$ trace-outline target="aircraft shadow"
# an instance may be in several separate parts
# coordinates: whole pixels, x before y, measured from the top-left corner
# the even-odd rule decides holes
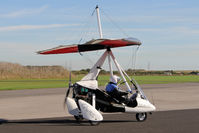
[[[56,119],[58,120],[52,119],[39,119],[23,120],[8,120],[0,119],[0,124],[28,124],[33,125],[31,124],[36,125],[45,125],[45,126],[47,125],[52,126],[54,125],[59,126],[57,125],[62,126],[86,126],[90,125],[89,121],[85,120],[84,120],[80,122],[75,121],[77,120],[67,119],[61,118],[63,119]],[[110,120],[106,119],[101,122],[101,124],[104,123],[104,124],[109,123],[119,123],[134,122],[138,122],[134,120]]]

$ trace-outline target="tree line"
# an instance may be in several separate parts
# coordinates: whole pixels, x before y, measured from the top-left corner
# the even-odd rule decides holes
[[[15,63],[4,62],[0,62],[0,80],[15,79],[63,79],[68,78],[69,74],[69,71],[63,67],[61,66],[23,66],[19,64]],[[199,75],[199,71],[175,71],[171,70],[159,71],[150,71],[142,69],[135,69],[137,70],[131,69],[129,69],[125,72],[129,75],[135,75],[139,76],[146,75],[162,75],[166,76],[177,75]],[[83,75],[87,74],[90,70],[91,69],[82,69],[80,70],[72,71],[72,76],[79,75]],[[110,72],[103,69],[102,69],[100,73],[100,74],[104,75],[108,75]],[[118,71],[114,71],[113,73],[119,75]]]
[[[1,80],[12,79],[53,79],[64,78],[68,77],[69,73],[64,67],[60,66],[23,66],[19,64],[16,63],[0,62],[0,78]]]

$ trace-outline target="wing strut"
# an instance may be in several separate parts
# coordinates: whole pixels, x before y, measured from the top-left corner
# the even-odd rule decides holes
[[[113,71],[111,61],[112,58],[113,62],[117,68],[119,72],[122,77],[123,81],[124,81],[128,91],[131,92],[132,90],[127,81],[125,77],[126,73],[124,72],[122,68],[117,61],[110,48],[109,47],[99,59],[96,64],[92,67],[89,73],[80,80],[82,81],[76,82],[81,85],[86,86],[92,89],[96,89],[98,88],[97,79],[98,76],[100,71],[101,71],[101,68],[104,63],[105,59],[108,58],[109,67],[110,71],[110,75],[112,78],[113,74]]]

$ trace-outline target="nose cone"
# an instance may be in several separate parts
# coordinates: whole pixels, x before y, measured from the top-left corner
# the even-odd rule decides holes
[[[151,103],[150,107],[152,111],[155,111],[156,109],[156,107],[152,104]]]

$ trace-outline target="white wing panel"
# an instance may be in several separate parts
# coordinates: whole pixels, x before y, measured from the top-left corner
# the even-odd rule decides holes
[[[79,104],[81,111],[83,115],[83,118],[93,121],[102,121],[103,119],[102,115],[92,106],[88,103],[82,100],[77,101],[79,102]]]

